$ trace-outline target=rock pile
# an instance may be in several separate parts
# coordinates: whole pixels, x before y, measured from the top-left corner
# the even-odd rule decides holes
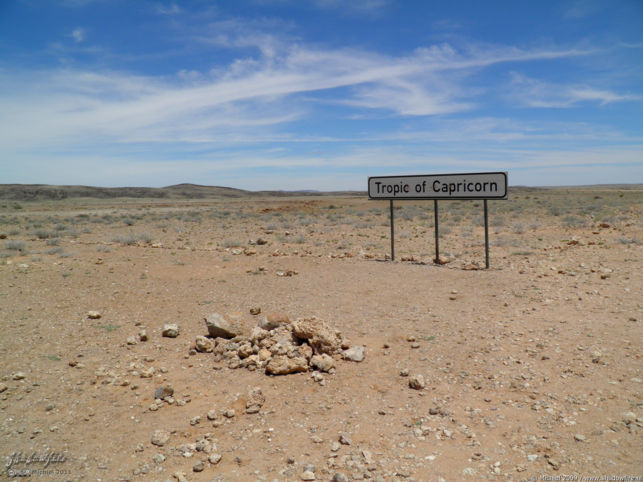
[[[213,353],[216,360],[225,362],[230,369],[245,368],[252,370],[264,370],[267,375],[282,375],[317,370],[323,372],[333,372],[335,368],[335,359],[340,357],[346,360],[361,362],[364,358],[365,347],[361,346],[351,347],[349,343],[341,337],[341,333],[316,317],[300,318],[292,322],[286,314],[276,313],[265,315],[249,334],[244,334],[240,316],[236,314],[226,316],[216,313],[204,318],[210,337],[198,336],[193,347],[194,351]]]

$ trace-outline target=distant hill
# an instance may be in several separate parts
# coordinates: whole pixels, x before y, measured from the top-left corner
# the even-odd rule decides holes
[[[160,188],[140,187],[124,187],[112,188],[70,185],[18,184],[0,184],[0,199],[16,201],[29,201],[60,200],[74,198],[96,198],[100,199],[121,198],[191,199],[220,198],[235,198],[265,196],[308,196],[332,194],[350,195],[363,193],[348,192],[334,193],[324,193],[316,191],[253,191],[217,186],[207,186],[185,183]]]
[[[240,197],[252,195],[252,192],[232,188],[213,186],[203,186],[191,184],[181,184],[160,188],[138,187],[126,187],[110,188],[86,186],[63,186],[32,184],[5,184],[0,186],[0,199],[22,201],[59,200],[73,198],[147,198],[170,199],[193,199],[213,197]]]
[[[219,186],[208,186],[185,183],[160,188],[140,187],[124,187],[112,188],[70,185],[18,184],[0,184],[0,199],[14,201],[35,201],[58,200],[77,198],[85,198],[108,199],[114,198],[161,199],[174,200],[185,199],[230,198],[257,197],[325,196],[367,196],[366,191],[341,191],[325,192],[313,190],[285,191],[251,191]],[[573,189],[586,190],[616,189],[621,190],[639,190],[643,188],[642,184],[627,184],[623,185],[602,185],[543,187],[509,186],[510,194],[520,192],[535,192],[545,190]]]

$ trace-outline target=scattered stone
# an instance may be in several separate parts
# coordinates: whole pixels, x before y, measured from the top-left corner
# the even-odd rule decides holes
[[[343,359],[356,362],[361,362],[364,360],[365,352],[365,346],[356,346],[344,351],[342,354]]]
[[[339,440],[340,444],[345,445],[350,445],[353,443],[349,434],[345,432],[341,432],[343,433],[340,433]]]
[[[12,379],[16,381],[22,380],[26,378],[26,374],[24,372],[20,372],[20,371],[13,374]]]
[[[348,482],[349,480],[347,476],[342,473],[336,473],[333,475],[333,479],[332,477],[331,482]]]
[[[405,377],[409,376],[409,369],[405,368],[400,371],[400,375],[401,377]]]
[[[229,418],[229,419],[235,417],[236,413],[234,409],[228,409],[223,412],[224,417]]]
[[[262,319],[259,323],[259,327],[265,330],[271,330],[285,324],[290,324],[290,320],[288,316],[282,313],[272,313],[262,318]]]
[[[215,465],[219,463],[221,461],[222,457],[222,455],[217,453],[218,454],[213,454],[209,455],[208,460],[211,464]]]
[[[194,465],[192,470],[195,472],[201,472],[205,469],[205,465],[203,461],[199,461]]]
[[[312,379],[316,382],[320,383],[321,385],[325,385],[324,381],[325,381],[324,377],[320,372],[316,371],[314,371],[312,375]]]
[[[136,337],[132,336],[131,336],[127,338],[127,345],[135,345],[137,344],[137,340]]]
[[[7,390],[8,388],[8,386],[4,383],[0,383],[0,393],[1,393]]]
[[[324,353],[332,355],[340,350],[341,344],[341,339],[340,334],[329,326],[323,321],[314,317],[299,319],[293,322],[293,334],[298,338],[307,340],[312,348],[315,354],[320,354]]]
[[[310,363],[311,366],[323,372],[328,372],[335,367],[335,360],[330,356],[326,354],[322,354],[320,355],[315,355],[311,358]]]
[[[424,377],[420,374],[414,374],[409,377],[409,387],[416,390],[421,390],[425,388],[425,381]]]
[[[261,237],[256,240],[256,245],[265,245],[269,242]]]
[[[217,414],[216,410],[212,409],[207,412],[207,419],[211,421],[215,420],[217,418]]]
[[[309,369],[308,361],[303,357],[290,358],[284,355],[278,355],[271,358],[266,367],[266,373],[274,375],[281,375],[305,372]]]
[[[586,438],[584,435],[580,434],[575,434],[574,437],[575,440],[579,442],[583,442],[587,439]]]
[[[535,462],[538,458],[539,457],[538,454],[528,454],[527,457],[528,461],[531,462]]]
[[[196,416],[189,420],[191,421],[189,422],[191,426],[195,426],[199,424],[201,420],[201,416]]]
[[[306,481],[314,481],[315,479],[315,475],[312,471],[306,470],[301,475],[301,480]]]
[[[637,418],[636,414],[631,411],[627,411],[629,412],[624,412],[622,415],[622,421],[626,424],[630,424],[636,422]]]
[[[153,434],[150,442],[154,445],[161,447],[168,443],[171,435],[169,431],[163,430],[156,430]]]
[[[139,341],[144,342],[148,341],[148,335],[146,331],[147,330],[141,330],[138,335],[139,337]]]
[[[246,403],[246,413],[251,414],[258,413],[265,402],[265,397],[259,387],[255,387],[248,391]]]
[[[162,454],[158,453],[153,456],[153,462],[157,464],[158,465],[162,464],[166,459],[166,457]]]
[[[261,308],[259,307],[254,307],[249,309],[250,313],[250,314],[254,316],[259,315],[261,312]]]
[[[241,318],[237,315],[230,315],[224,316],[218,313],[214,313],[205,318],[205,322],[210,336],[214,338],[219,337],[229,339],[241,334],[242,332]]]
[[[196,337],[195,343],[195,347],[196,351],[203,353],[209,353],[213,352],[216,344],[215,340],[206,337],[201,335]]]
[[[162,336],[165,337],[174,338],[178,337],[179,333],[179,326],[176,324],[165,324],[162,331]]]
[[[188,478],[187,480],[186,475],[184,472],[177,472],[173,474],[173,477],[177,479],[178,482],[188,482]]]
[[[366,450],[362,450],[362,455],[366,464],[370,465],[374,463],[374,461],[372,457],[372,453],[370,451]]]
[[[96,311],[90,311],[87,313],[87,317],[90,319],[100,319],[102,315],[101,314],[100,312]]]

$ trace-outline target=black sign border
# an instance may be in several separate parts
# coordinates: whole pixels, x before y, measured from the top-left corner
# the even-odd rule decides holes
[[[396,175],[382,176],[372,176],[368,177],[368,196],[369,200],[393,200],[397,201],[414,200],[442,200],[446,201],[451,200],[482,200],[486,199],[493,200],[504,200],[508,199],[508,172],[504,171],[494,171],[492,172],[477,172],[461,173],[439,174]],[[382,197],[372,197],[370,191],[371,179],[409,178],[426,177],[441,177],[456,176],[479,175],[485,174],[502,174],[504,177],[505,192],[504,196],[488,196],[446,197],[424,196],[414,196],[396,197],[392,196]]]

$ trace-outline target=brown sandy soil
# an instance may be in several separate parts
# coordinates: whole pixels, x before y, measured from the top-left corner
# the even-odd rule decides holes
[[[401,203],[396,214],[396,262],[386,261],[389,250],[388,204],[357,197],[325,197],[212,200],[175,204],[151,200],[84,200],[31,203],[0,202],[0,287],[0,455],[5,463],[1,477],[33,471],[24,480],[300,480],[314,476],[315,480],[366,480],[547,480],[578,480],[582,477],[643,476],[643,440],[642,217],[642,189],[515,190],[508,201],[490,202],[491,269],[483,270],[484,246],[481,202],[440,202],[441,254],[449,263],[434,265],[433,203]],[[208,334],[203,318],[211,313],[241,313],[247,332],[267,313],[283,312],[293,319],[315,316],[335,328],[354,346],[366,346],[363,362],[346,361],[335,355],[335,373],[270,376],[261,369],[229,368],[227,360],[211,353],[190,352],[197,336]],[[245,413],[248,390],[259,386],[266,400],[258,413]],[[64,456],[64,461],[46,463],[20,460],[32,454]],[[181,332],[175,339],[160,335],[165,323],[178,323]],[[155,389],[170,385],[174,396],[156,404]],[[163,446],[150,443],[156,429],[171,433]],[[425,377],[424,389],[411,389],[408,381],[417,374]],[[99,311],[100,319],[88,319],[88,311]],[[140,342],[139,332],[144,329],[150,339]]]

